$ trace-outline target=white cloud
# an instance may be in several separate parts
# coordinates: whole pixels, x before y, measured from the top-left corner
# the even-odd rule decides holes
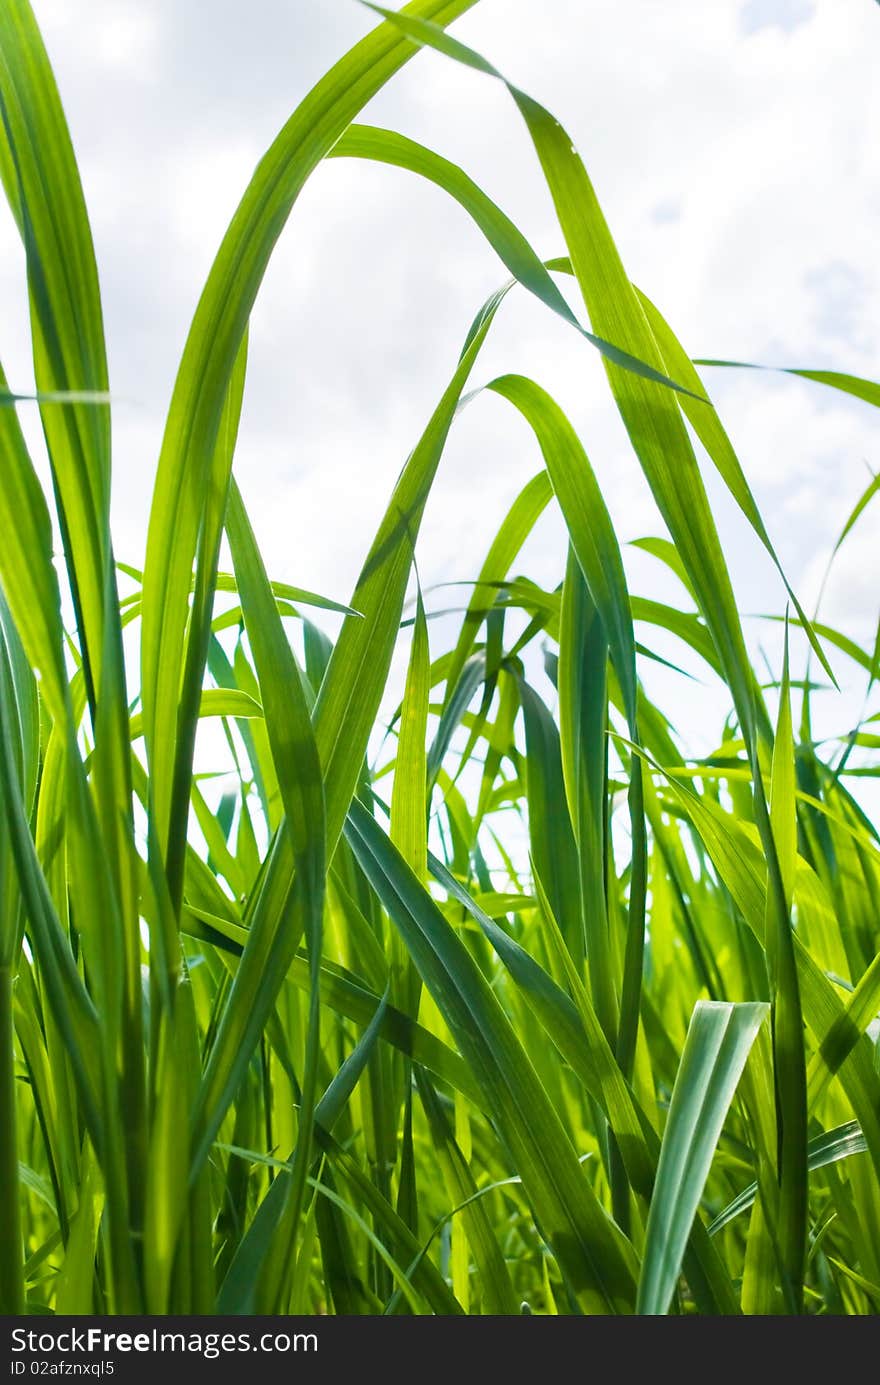
[[[111,8],[105,6],[105,14],[97,33],[96,55],[100,62],[111,68],[122,71],[129,77],[148,77],[159,39],[157,16],[140,6],[119,4],[118,0]]]

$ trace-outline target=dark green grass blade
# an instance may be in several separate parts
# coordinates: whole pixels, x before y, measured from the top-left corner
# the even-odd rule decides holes
[[[402,934],[425,983],[442,1010],[463,1053],[479,1075],[486,1100],[533,1203],[538,1220],[574,1292],[587,1311],[628,1312],[632,1305],[634,1257],[628,1243],[603,1211],[584,1178],[568,1138],[491,989],[437,907],[369,814],[354,802],[345,834],[383,903]]]

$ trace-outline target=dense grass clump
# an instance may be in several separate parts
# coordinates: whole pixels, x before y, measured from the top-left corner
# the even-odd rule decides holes
[[[110,407],[98,279],[85,204],[60,101],[28,0],[0,6],[0,175],[26,250],[35,375],[53,486],[43,492],[4,377],[0,391],[0,1311],[15,1313],[618,1313],[873,1313],[880,1305],[880,1085],[873,1022],[880,1007],[880,837],[851,791],[853,765],[870,774],[878,737],[861,724],[838,744],[813,738],[811,689],[856,675],[873,690],[879,655],[808,619],[791,591],[790,625],[810,648],[808,674],[793,685],[787,648],[773,677],[752,667],[693,436],[775,563],[773,546],[704,380],[658,309],[629,282],[584,167],[564,130],[538,102],[508,87],[545,176],[566,257],[545,265],[513,224],[458,167],[396,133],[354,124],[363,105],[425,44],[504,82],[487,62],[445,32],[476,0],[417,0],[383,19],[304,99],[257,167],[218,253],[194,316],[167,416],[142,571],[117,563],[110,526]],[[317,622],[323,598],[269,580],[233,472],[251,310],[282,226],[308,176],[329,155],[388,161],[431,179],[463,205],[513,278],[477,314],[444,394],[400,474],[334,643]],[[509,288],[532,293],[592,343],[668,535],[642,545],[680,580],[680,607],[632,593],[602,492],[574,427],[541,383],[509,374],[485,386],[517,411],[544,458],[489,545],[447,649],[440,650],[421,593],[408,605],[420,522],[481,350]],[[642,681],[660,635],[727,688],[730,713],[713,754],[694,762]],[[519,551],[547,506],[558,506],[569,538],[552,591],[518,572]],[[223,795],[212,797],[194,753],[201,718],[220,718],[228,746]],[[407,650],[406,687],[387,734],[379,710],[397,648]],[[814,371],[816,382],[880,404],[877,385]],[[139,680],[122,654],[126,626],[138,628]],[[583,303],[578,316],[559,287],[573,279]]]

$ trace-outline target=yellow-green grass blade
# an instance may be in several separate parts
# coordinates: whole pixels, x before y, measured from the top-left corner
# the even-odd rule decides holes
[[[537,437],[589,596],[599,616],[618,678],[632,739],[638,743],[636,657],[631,607],[619,545],[599,485],[580,440],[560,406],[539,386],[522,376],[504,376],[488,387],[509,400],[523,415]],[[582,862],[588,863],[581,880],[588,954],[596,1004],[609,1036],[616,1028],[614,988],[607,961],[602,961],[603,933],[608,927],[604,917],[604,786],[589,769],[605,760],[602,751],[580,737],[591,718],[582,710],[597,703],[591,719],[600,738],[604,735],[604,655],[590,639],[575,574],[570,570],[564,587],[560,661],[560,682],[565,691],[560,710],[566,789]],[[635,761],[630,800],[633,841],[633,869],[621,1013],[624,1019],[619,1041],[625,1071],[631,1068],[638,1024],[645,928],[645,842],[640,763]]]
[[[54,77],[28,0],[9,0],[0,13],[0,145],[0,174],[25,244],[37,390],[52,394],[78,391],[106,393],[108,386],[101,303],[92,239],[75,157]],[[90,703],[95,709],[106,618],[116,619],[115,606],[106,602],[106,583],[112,581],[109,524],[110,480],[110,419],[107,407],[84,402],[42,407],[41,413],[59,506],[59,518],[80,637]]]
[[[365,104],[412,55],[412,47],[387,23],[368,35],[321,79],[298,107],[261,160],[220,247],[197,308],[177,376],[160,457],[149,526],[144,574],[144,619],[142,641],[142,694],[159,842],[165,842],[171,820],[180,673],[185,661],[187,600],[202,524],[210,462],[214,453],[224,402],[255,299],[278,237],[306,180]],[[476,0],[414,0],[408,11],[447,24],[472,7]]]
[[[428,148],[396,132],[358,124],[351,125],[330,152],[328,158],[352,157],[377,161],[408,170],[432,182],[456,200],[471,217],[514,278],[571,326],[610,360],[624,368],[675,390],[683,388],[675,380],[631,354],[585,329],[580,323],[556,285],[546,266],[516,226],[461,168]],[[371,5],[376,12],[391,18],[393,12]]]
[[[238,689],[222,688],[206,688],[202,690],[199,708],[199,719],[208,718],[262,719],[263,711],[260,703],[249,694]],[[129,726],[129,735],[132,742],[143,736],[143,717],[141,713],[136,713],[131,716]]]
[[[415,543],[424,510],[461,395],[507,289],[490,297],[474,321],[457,369],[425,431],[402,472],[362,570],[350,603],[362,618],[346,620],[335,645],[315,705],[314,720],[324,773],[327,810],[328,851],[332,852],[341,831],[360,770],[398,636],[400,620]]]
[[[867,507],[880,490],[880,473],[873,476],[849,514],[835,544],[832,556],[836,554]],[[878,387],[878,403],[880,403],[880,387]]]
[[[0,586],[0,640],[5,643],[9,679],[6,689],[9,700],[0,707],[0,714],[9,723],[11,744],[16,763],[16,777],[25,814],[30,819],[34,810],[40,764],[40,733],[37,685]],[[0,817],[0,965],[11,967],[16,964],[22,933],[21,895],[16,877],[10,837],[6,821]]]
[[[769,1009],[764,1003],[734,1004],[702,1001],[694,1011],[679,1066],[661,1147],[656,1180],[647,1224],[636,1312],[647,1315],[665,1315],[669,1310],[687,1239],[699,1206],[718,1140],[753,1040]]]
[[[101,1188],[98,1167],[91,1151],[85,1150],[83,1156],[84,1171],[81,1175],[79,1203],[71,1221],[70,1233],[66,1243],[63,1261],[56,1282],[56,1314],[86,1317],[94,1311],[94,1261],[104,1198]]]
[[[390,813],[390,837],[419,880],[427,883],[428,814],[428,758],[426,748],[430,690],[430,646],[422,594],[419,586],[411,649],[399,724]],[[412,1064],[397,1061],[388,1070],[393,1087],[388,1104],[389,1143],[396,1143],[399,1108],[403,1113],[400,1178],[398,1189],[398,1210],[414,1230],[419,1225],[412,1124]],[[399,1009],[414,1016],[418,1015],[421,983],[400,934],[392,929],[388,940],[390,998]]]
[[[147,1311],[154,1314],[168,1313],[172,1271],[182,1229],[188,1213],[187,1183],[189,1170],[189,1151],[185,1135],[189,1121],[187,1082],[181,1079],[180,1064],[186,1045],[186,1018],[183,1012],[182,994],[177,994],[177,1004],[163,1015],[153,1074],[155,1088],[152,1113],[145,1196],[145,1295]]]
[[[0,464],[4,481],[0,489],[0,526],[4,535],[0,550],[0,583],[28,659],[40,676],[42,692],[52,719],[63,724],[67,717],[67,673],[64,658],[59,584],[54,566],[51,518],[14,409],[0,411]]]
[[[156,801],[155,776],[151,771],[150,786],[151,829],[163,852],[172,908],[179,913],[184,869],[186,829],[193,758],[204,672],[211,638],[216,574],[220,553],[230,474],[242,408],[247,356],[247,337],[245,333],[235,360],[217,429],[204,496],[201,500],[201,525],[198,542],[194,587],[187,631],[186,651],[176,710],[175,754],[167,836],[163,841],[161,800]],[[142,626],[141,646],[143,650],[146,629]],[[146,718],[147,704],[142,691],[142,704]]]
[[[812,1111],[821,1099],[831,1079],[880,1010],[880,954],[877,955],[863,974],[846,1003],[844,1009],[822,1040],[819,1050],[811,1059],[808,1071],[808,1107]]]
[[[619,547],[605,502],[586,453],[570,421],[555,400],[539,385],[523,376],[507,375],[493,380],[488,388],[505,398],[518,409],[535,433],[583,575],[602,622],[624,695],[631,731],[636,722],[635,646],[627,585]]]
[[[309,955],[311,987],[299,1117],[299,1136],[293,1161],[284,1224],[285,1237],[278,1238],[278,1252],[266,1272],[271,1282],[261,1286],[270,1306],[276,1308],[296,1239],[311,1151],[311,1128],[315,1107],[320,1039],[320,980],[326,863],[325,822],[322,770],[312,724],[305,680],[291,650],[238,489],[233,482],[226,522],[275,767],[294,855],[295,889]],[[267,998],[255,997],[252,1002],[258,1013],[268,1015],[268,1004],[278,994],[278,978],[267,978]],[[233,985],[228,1002],[233,1014],[244,1003]]]
[[[421,591],[419,591],[410,657],[398,731],[398,742],[391,801],[391,839],[418,878],[427,879],[427,810],[426,805],[427,771],[426,743],[430,686],[430,657],[427,625]],[[399,987],[392,992],[397,998],[403,993]]]
[[[552,497],[552,489],[547,471],[542,470],[526,484],[514,501],[493,540],[478,576],[446,673],[447,684],[444,702],[448,703],[456,687],[463,668],[472,652],[480,626],[492,607],[492,600],[487,605],[487,591],[491,594],[490,584],[504,581],[523,545]]]
[[[690,580],[675,546],[669,539],[655,536],[647,536],[631,541],[631,546],[639,549],[650,554],[666,565],[676,576],[693,601],[697,605],[697,600],[690,584]]]
[[[272,580],[269,585],[277,598],[299,604],[306,605],[343,615],[358,615],[351,607],[330,598],[303,588],[278,581]],[[234,575],[220,571],[216,576],[216,591],[221,592],[234,592],[238,590]]]

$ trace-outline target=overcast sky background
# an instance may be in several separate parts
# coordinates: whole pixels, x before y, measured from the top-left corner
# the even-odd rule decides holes
[[[484,0],[453,29],[562,119],[586,163],[631,277],[658,303],[691,354],[879,375],[877,253],[880,8],[870,0],[521,0]],[[140,563],[164,415],[190,318],[220,239],[258,158],[310,86],[373,22],[350,0],[33,0],[65,102],[91,215],[101,277],[114,397],[114,520],[117,557]],[[448,381],[470,319],[506,273],[462,211],[438,190],[402,172],[340,159],[320,168],[299,199],[271,266],[253,318],[248,390],[235,468],[272,576],[347,600],[396,476]],[[875,411],[853,399],[781,375],[715,371],[706,377],[793,584],[806,603],[813,599],[837,531],[877,463]],[[552,208],[521,120],[500,84],[421,52],[361,118],[399,129],[460,163],[515,220],[544,257],[563,252]],[[529,373],[559,398],[580,431],[624,541],[661,528],[591,348],[522,293],[510,297],[473,377],[476,384],[508,369]],[[435,486],[418,551],[423,584],[473,577],[512,498],[541,463],[530,437],[504,402],[483,398],[457,422]],[[862,640],[873,638],[880,586],[876,516],[869,511],[841,554],[824,609],[827,618]],[[782,612],[785,593],[746,525],[712,482],[741,610]],[[27,388],[29,370],[22,256],[10,217],[0,216],[1,352],[12,385]],[[668,683],[688,743],[709,749],[722,700]],[[516,568],[555,586],[565,563],[561,525],[549,515]],[[852,696],[827,704],[827,729],[843,730],[861,699],[852,666],[833,659]],[[680,597],[654,561],[629,554],[635,591]],[[753,641],[768,630],[750,622]]]

